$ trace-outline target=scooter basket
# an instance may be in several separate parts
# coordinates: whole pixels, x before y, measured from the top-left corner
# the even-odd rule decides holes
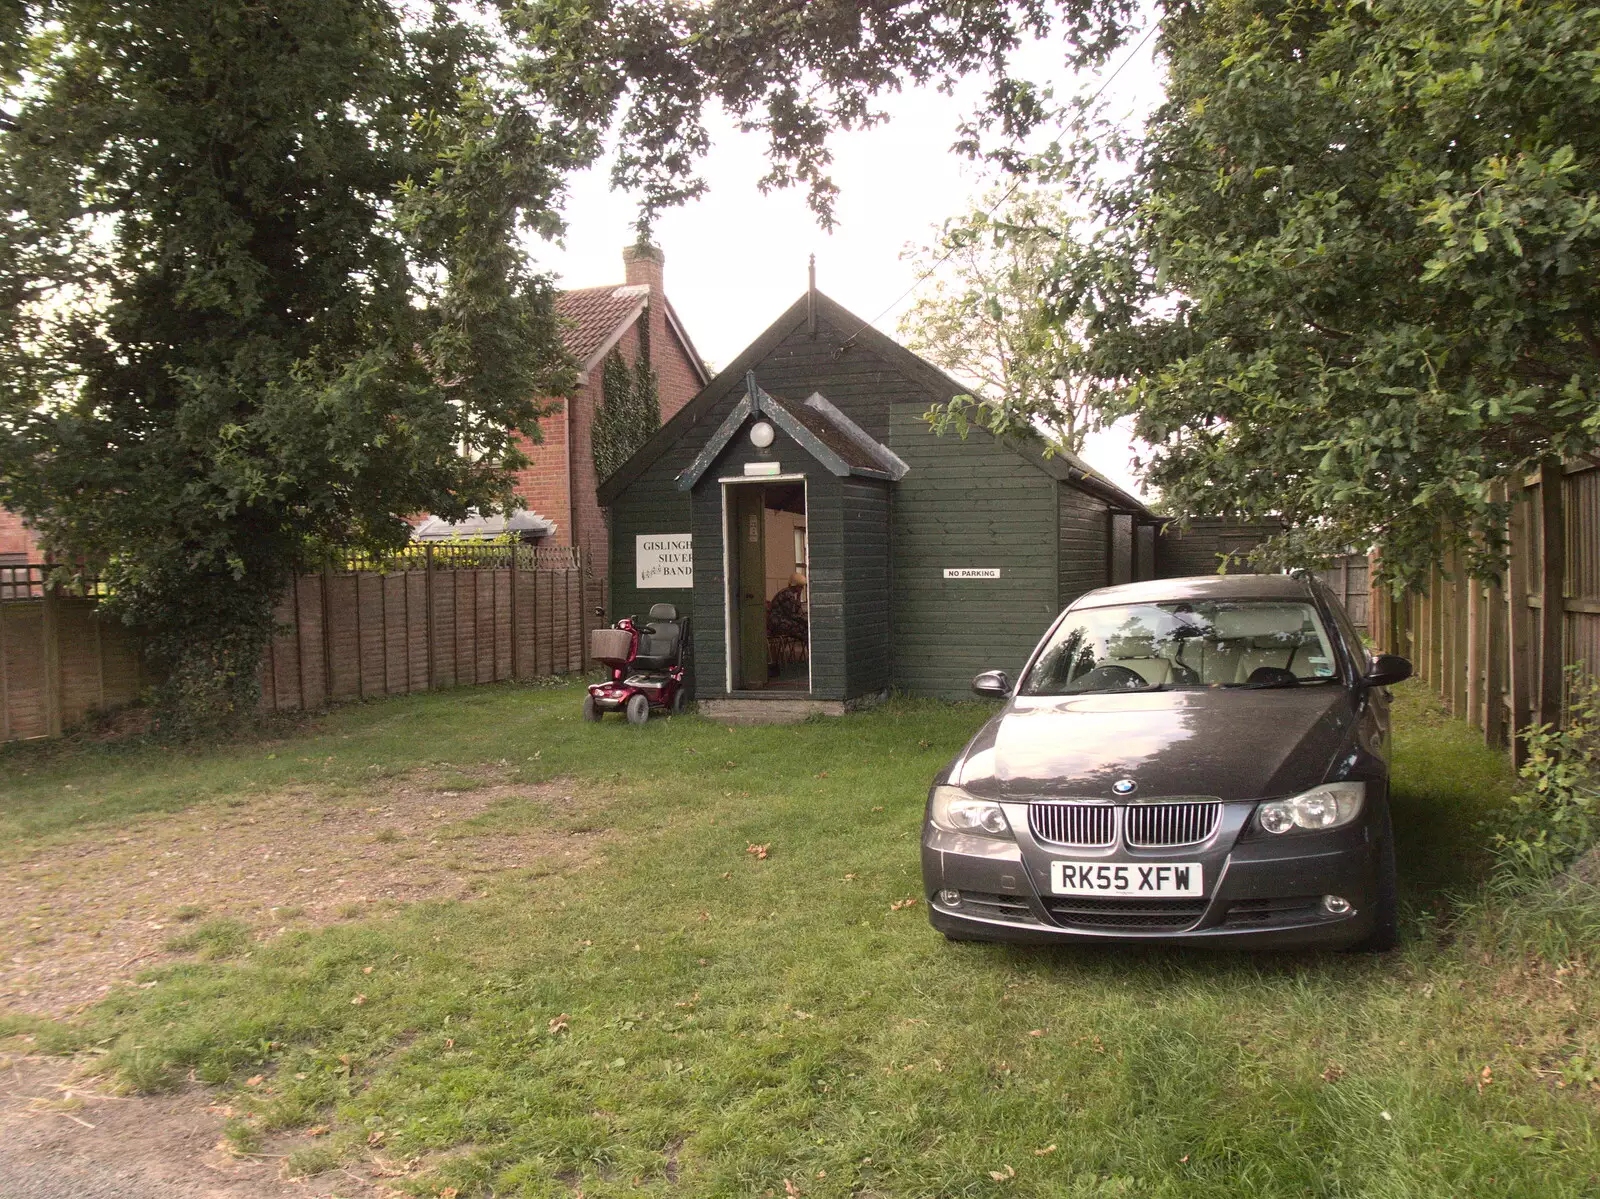
[[[622,666],[629,660],[632,637],[627,630],[613,628],[591,630],[590,651],[593,659],[609,665]]]

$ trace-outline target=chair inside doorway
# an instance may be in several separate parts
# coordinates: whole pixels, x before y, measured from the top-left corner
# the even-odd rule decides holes
[[[737,689],[810,691],[810,605],[805,493],[803,480],[759,484],[739,484],[734,487],[736,568],[738,582]]]

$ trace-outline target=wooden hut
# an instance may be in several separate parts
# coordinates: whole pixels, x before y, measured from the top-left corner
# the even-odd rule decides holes
[[[1160,574],[1159,520],[1139,501],[1068,452],[1047,456],[1042,440],[1000,440],[984,431],[938,437],[923,418],[931,405],[971,391],[812,288],[599,487],[611,529],[611,617],[640,613],[663,601],[692,617],[692,691],[704,709],[724,719],[780,719],[847,710],[897,690],[931,696],[963,698],[975,673],[988,668],[1017,669],[1059,609],[1091,588]]]

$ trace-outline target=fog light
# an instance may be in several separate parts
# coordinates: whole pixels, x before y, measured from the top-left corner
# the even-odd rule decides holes
[[[958,890],[948,889],[939,891],[938,898],[940,903],[947,907],[956,907],[960,906],[961,900],[961,894]]]
[[[1334,895],[1325,895],[1322,900],[1322,905],[1325,911],[1331,915],[1340,916],[1348,914],[1354,909],[1349,901],[1342,897]]]

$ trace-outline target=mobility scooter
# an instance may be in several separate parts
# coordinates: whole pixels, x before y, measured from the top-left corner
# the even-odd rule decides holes
[[[634,615],[623,619],[613,627],[591,631],[591,657],[610,668],[611,679],[590,686],[582,708],[584,720],[598,723],[607,711],[623,711],[631,724],[646,724],[653,708],[677,715],[683,712],[687,702],[684,677],[684,660],[688,637],[688,618],[680,620],[676,607],[663,603],[652,606],[647,620]]]

